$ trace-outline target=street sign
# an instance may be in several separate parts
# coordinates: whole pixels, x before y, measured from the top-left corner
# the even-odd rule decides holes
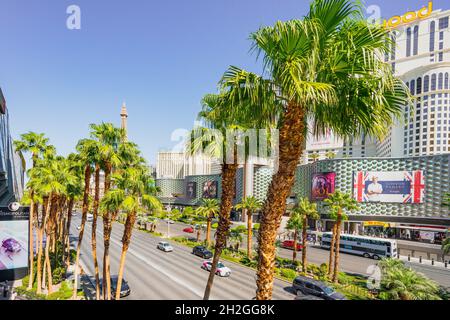
[[[30,212],[29,207],[23,207],[16,203],[12,203],[7,207],[0,207],[0,282],[7,280],[12,281],[21,279],[28,274],[29,262],[29,218]]]

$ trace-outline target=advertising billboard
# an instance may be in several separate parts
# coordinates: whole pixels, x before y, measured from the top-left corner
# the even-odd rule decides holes
[[[28,273],[29,255],[29,207],[21,207],[16,202],[6,207],[0,207],[0,282],[6,280],[11,281],[23,278]]]
[[[319,173],[313,174],[312,179],[312,184],[311,197],[313,201],[318,201],[323,200],[327,198],[329,194],[333,193],[335,190],[335,186],[336,172],[328,172],[326,173]]]
[[[196,197],[197,191],[197,183],[195,182],[187,182],[186,189],[186,198],[188,199],[192,199]]]
[[[377,172],[354,172],[354,189],[353,187],[354,198],[361,203],[366,202],[399,203],[419,204],[424,202],[425,185],[423,171],[416,171]]]
[[[202,194],[202,198],[208,199],[217,198],[218,194],[218,185],[217,181],[206,181],[203,185]]]

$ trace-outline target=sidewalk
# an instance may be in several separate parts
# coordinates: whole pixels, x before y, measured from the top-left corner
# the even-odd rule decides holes
[[[420,262],[420,258],[412,257],[408,261],[408,256],[403,256],[403,255],[399,257],[399,260],[403,261],[409,264],[420,266],[427,266],[431,268],[436,268],[444,270],[449,272],[449,278],[450,276],[450,265],[447,264],[447,268],[444,262],[428,260],[429,259],[423,259]]]

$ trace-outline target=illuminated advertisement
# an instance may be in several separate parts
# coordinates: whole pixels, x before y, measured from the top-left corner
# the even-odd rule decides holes
[[[195,198],[196,197],[197,189],[197,183],[195,182],[187,182],[186,189],[186,198],[191,199]]]
[[[7,207],[0,207],[0,281],[10,280],[9,281],[23,278],[28,272],[29,244],[29,207],[21,207],[16,202]]]
[[[354,186],[353,190],[355,199],[360,203],[365,202],[400,203],[419,204],[424,202],[425,185],[423,171],[417,171],[380,172],[366,172],[360,171],[354,173]]]
[[[333,193],[335,190],[335,185],[336,173],[332,172],[326,173],[319,173],[313,174],[312,179],[312,190],[311,195],[313,201],[323,200],[327,198],[329,194]]]
[[[203,185],[202,194],[202,198],[208,199],[217,198],[218,194],[218,185],[217,181],[206,181]]]

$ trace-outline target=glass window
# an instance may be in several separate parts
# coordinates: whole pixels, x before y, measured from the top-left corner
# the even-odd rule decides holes
[[[431,77],[431,91],[435,91],[436,89],[436,74],[433,74]]]
[[[449,17],[446,17],[439,19],[439,30],[447,29],[449,26]]]
[[[407,34],[406,51],[406,55],[407,57],[411,56],[411,28],[407,28]]]
[[[414,34],[413,51],[413,55],[417,55],[418,53],[418,46],[419,30],[419,26],[415,26],[414,29]]]
[[[415,93],[415,80],[411,80],[410,87],[410,91],[413,96]]]
[[[445,75],[444,87],[445,89],[449,89],[449,75],[447,72]]]
[[[430,44],[429,51],[432,52],[435,50],[435,23],[433,20],[430,25]]]
[[[439,73],[438,80],[438,89],[441,90],[443,89],[443,73]]]
[[[430,78],[427,74],[427,76],[425,76],[424,81],[424,92],[428,92],[429,90],[429,84]],[[424,99],[428,99],[428,96],[425,96]]]
[[[417,80],[417,94],[421,94],[422,92],[422,78],[419,77]]]

